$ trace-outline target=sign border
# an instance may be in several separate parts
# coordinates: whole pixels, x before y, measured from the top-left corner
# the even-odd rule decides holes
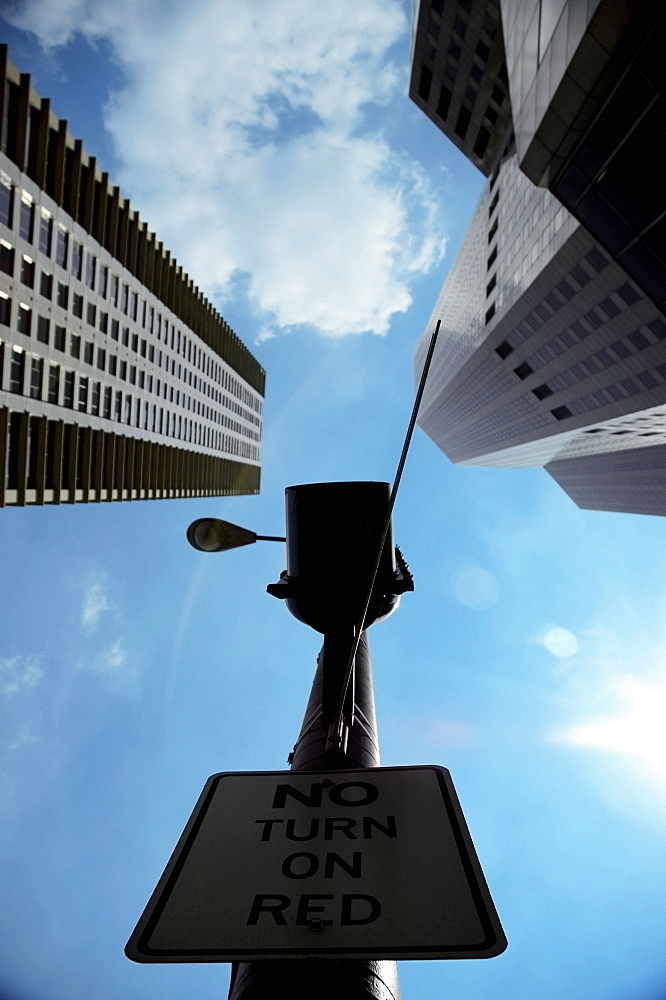
[[[325,960],[368,959],[436,960],[495,957],[506,949],[507,942],[496,911],[448,769],[438,765],[409,765],[346,770],[296,771],[275,770],[219,772],[209,777],[170,859],[125,948],[125,953],[131,960],[142,963],[216,963],[240,961],[319,959]],[[367,777],[374,773],[422,771],[428,770],[435,773],[461,861],[484,935],[483,941],[473,945],[405,946],[371,949],[366,946],[352,947],[321,947],[238,949],[153,949],[148,943],[157,925],[185,863],[220,782],[226,777],[244,776],[315,777],[321,778],[363,775]]]

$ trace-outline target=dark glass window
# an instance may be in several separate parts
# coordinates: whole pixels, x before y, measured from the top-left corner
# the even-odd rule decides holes
[[[56,264],[65,269],[67,265],[67,261],[69,241],[69,234],[63,229],[58,227],[56,238],[56,247],[55,258]]]
[[[537,399],[541,400],[553,395],[553,390],[545,383],[532,390]]]
[[[117,367],[117,357],[114,355],[109,355],[108,364],[108,370],[111,375],[116,375]]]
[[[112,339],[117,341],[119,336],[119,321],[116,319],[112,319],[111,324],[111,328],[110,335]]]
[[[48,345],[49,341],[50,323],[48,318],[38,315],[37,324],[37,340]]]
[[[74,402],[74,384],[75,376],[73,371],[65,371],[63,383],[63,405],[69,408],[73,408]]]
[[[94,356],[94,345],[90,342],[85,341],[84,344],[84,359],[85,363],[92,365]]]
[[[99,328],[101,332],[106,334],[108,330],[108,314],[105,312],[100,312],[99,317]]]
[[[0,241],[0,271],[1,271],[13,277],[15,252],[13,247],[12,247],[4,241]]]
[[[82,318],[83,314],[83,296],[74,292],[72,302],[72,311],[75,317]]]
[[[93,415],[98,416],[100,408],[100,391],[101,387],[99,382],[92,382],[91,403],[91,411]]]
[[[12,310],[12,301],[8,295],[0,294],[0,322],[4,326],[9,326],[9,322]]]
[[[20,303],[18,312],[17,325],[18,332],[23,334],[26,336],[30,336],[32,319],[32,311],[29,307],[22,303]]]
[[[9,388],[11,392],[18,394],[23,394],[23,388],[25,365],[25,355],[23,351],[14,346],[11,352],[10,369],[10,377]]]
[[[106,420],[111,418],[112,389],[109,385],[104,388],[103,411],[103,416]]]
[[[86,255],[86,272],[85,283],[93,291],[95,287],[95,283],[97,264],[97,259],[89,251]]]
[[[93,303],[89,302],[87,305],[87,323],[92,326],[95,326],[96,320],[96,307]]]
[[[0,223],[1,223],[11,228],[13,219],[13,186],[0,178]]]
[[[82,274],[83,252],[82,247],[76,240],[72,240],[71,251],[71,272],[76,279],[81,279]]]
[[[53,280],[53,276],[47,272],[42,271],[40,275],[40,294],[45,298],[50,300],[52,296]]]
[[[514,373],[522,380],[526,379],[528,376],[532,374],[534,370],[527,362],[524,362],[514,369]]]
[[[133,333],[131,339],[131,347],[132,351],[137,352],[138,350],[138,334]]]
[[[118,375],[121,380],[126,380],[127,374],[127,365],[126,361],[122,360],[119,363],[119,370]]]
[[[85,376],[79,376],[78,410],[84,412],[87,410],[88,394],[88,378]]]
[[[59,376],[60,370],[58,364],[49,364],[48,387],[48,402],[54,404],[58,404]]]
[[[567,418],[573,415],[570,409],[566,406],[561,406],[551,410],[552,415],[559,421]]]
[[[58,282],[56,299],[57,305],[64,309],[68,309],[69,295],[69,290],[67,285],[61,282]]]
[[[104,298],[106,298],[108,290],[108,286],[109,270],[107,266],[101,264],[100,269],[100,273],[98,293]]]
[[[21,237],[29,242],[32,242],[34,225],[34,206],[33,202],[22,198],[20,207],[19,226],[19,233]]]
[[[106,366],[106,352],[103,348],[98,348],[97,353],[97,366],[100,370],[104,371]]]
[[[52,229],[53,225],[51,217],[46,215],[42,214],[40,218],[39,235],[39,250],[47,256],[51,256],[52,234]]]
[[[72,334],[70,338],[70,354],[75,358],[80,358],[81,348],[81,337],[76,334]]]
[[[129,287],[125,284],[123,284],[121,294],[121,309],[124,314],[128,314],[129,296]]]
[[[35,262],[30,258],[24,255],[21,257],[20,278],[22,283],[31,288],[34,288],[35,272]]]
[[[30,397],[34,399],[41,399],[43,378],[43,360],[40,358],[33,358],[31,362],[30,385]]]
[[[58,351],[64,352],[66,347],[66,328],[59,325],[55,327],[54,338],[54,346]]]
[[[117,307],[118,306],[119,288],[119,278],[115,275],[111,275],[111,300],[113,305]]]

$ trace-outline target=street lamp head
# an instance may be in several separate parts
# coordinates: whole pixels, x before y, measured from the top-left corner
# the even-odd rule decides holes
[[[320,633],[349,633],[359,620],[368,591],[387,515],[390,489],[388,483],[370,482],[343,482],[300,485],[286,489],[287,566],[278,583],[269,585],[268,592],[276,597],[284,599],[291,614]],[[364,619],[366,627],[390,614],[397,607],[402,593],[413,588],[412,577],[399,551],[394,548],[390,525],[384,543],[370,602]]]
[[[258,537],[255,533],[226,521],[214,518],[201,518],[191,523],[187,530],[187,540],[197,550],[207,552],[215,552],[224,551],[256,542]]]

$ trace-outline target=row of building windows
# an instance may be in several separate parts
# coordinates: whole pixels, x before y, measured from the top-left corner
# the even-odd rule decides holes
[[[261,413],[261,402],[209,354],[205,352],[185,334],[115,274],[58,223],[53,241],[53,220],[46,209],[40,208],[39,238],[36,246],[49,258],[53,250],[54,263],[71,275],[124,316],[168,347],[210,378],[230,391],[248,407]],[[35,206],[27,192],[20,191],[19,210],[17,223],[19,235],[28,242],[33,243]],[[10,229],[14,228],[14,188],[7,176],[0,173],[0,221]],[[0,268],[11,276],[14,272],[14,249],[5,239],[0,244]],[[33,289],[35,282],[35,261],[25,254],[21,255],[20,280]],[[69,305],[70,291],[66,280],[57,282],[57,304],[66,310]],[[53,291],[53,276],[42,270],[39,293],[50,299]],[[72,290],[72,314],[79,319],[84,317],[84,297]],[[88,324],[95,325],[96,305],[89,302],[85,313]],[[105,333],[109,324],[109,314],[100,309],[100,329]],[[111,318],[110,335],[117,334],[121,319]]]
[[[28,355],[18,347],[5,350],[5,345],[0,341],[0,386],[4,377],[4,365],[8,366],[7,384],[10,392],[118,422],[181,440],[203,445],[228,453],[258,459],[259,448],[242,441],[227,433],[149,401],[132,395],[53,363],[45,364],[44,359]],[[222,414],[212,410],[204,416],[224,425],[230,430],[258,441],[259,435]]]

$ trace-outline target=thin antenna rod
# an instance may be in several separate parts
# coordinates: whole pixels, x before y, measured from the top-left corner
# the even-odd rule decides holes
[[[270,536],[256,535],[256,540],[264,540],[282,542],[286,542],[286,537]]]
[[[389,500],[387,512],[363,610],[355,627],[354,638],[343,681],[336,718],[329,732],[330,732],[337,747],[345,746],[342,737],[344,706],[358,648],[368,612],[385,542],[389,531],[393,509],[417,418],[440,327],[442,321],[438,319],[427,353],[409,424],[403,446]]]

